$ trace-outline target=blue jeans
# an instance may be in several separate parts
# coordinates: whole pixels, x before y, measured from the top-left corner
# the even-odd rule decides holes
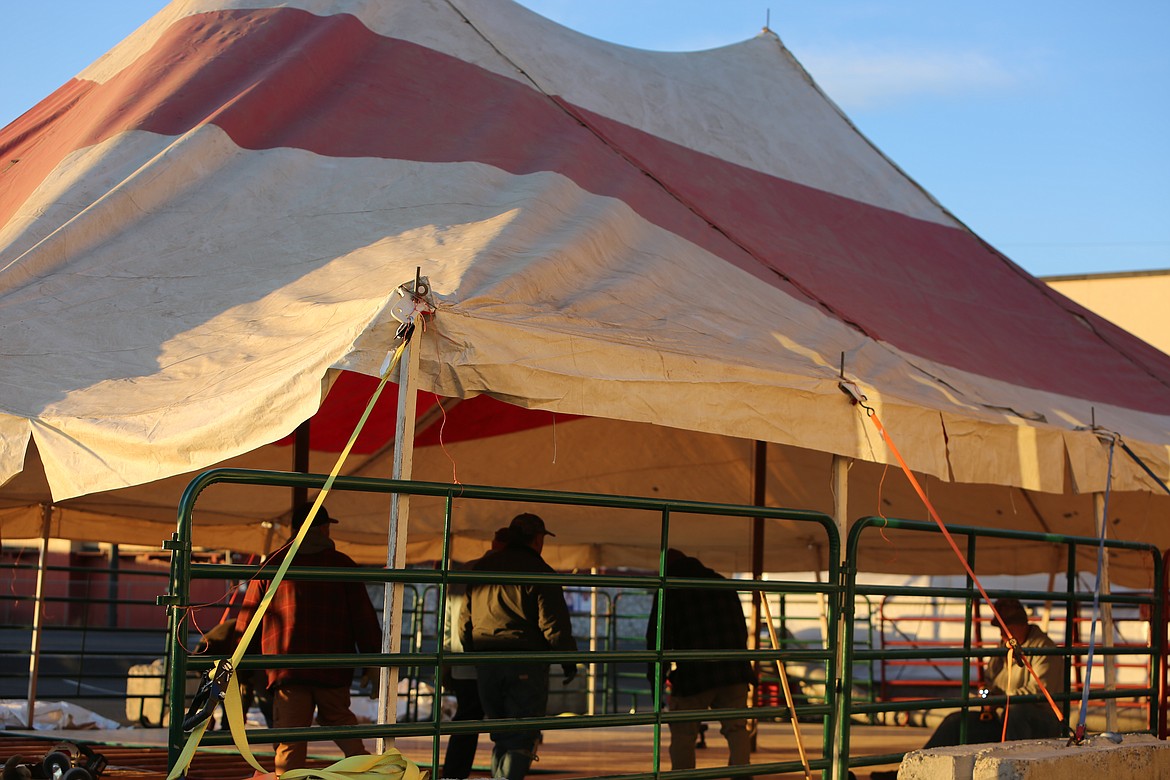
[[[485,716],[489,719],[509,718],[518,719],[544,716],[546,712],[549,681],[549,668],[547,664],[492,664],[477,666],[477,678],[480,697]],[[533,760],[539,730],[511,731],[493,731],[490,735],[494,743],[492,759],[492,777],[523,780]]]

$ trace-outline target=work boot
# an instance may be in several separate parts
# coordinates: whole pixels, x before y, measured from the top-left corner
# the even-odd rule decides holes
[[[493,777],[504,778],[508,780],[523,780],[527,774],[534,757],[532,752],[514,749],[505,752],[500,756],[498,763],[494,768]]]

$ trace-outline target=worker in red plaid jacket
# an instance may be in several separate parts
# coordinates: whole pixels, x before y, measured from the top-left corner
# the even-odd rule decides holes
[[[366,653],[381,652],[381,630],[377,616],[363,582],[303,581],[285,580],[279,585],[248,652],[271,655]],[[355,672],[352,668],[333,667],[304,669],[267,669],[269,688],[272,694],[274,728],[310,727],[315,711],[317,722],[324,726],[354,725],[358,720],[350,708],[350,686]],[[321,506],[293,561],[293,566],[356,567],[354,560],[337,550],[328,530],[335,521]],[[277,743],[275,765],[277,774],[305,766],[307,742]],[[250,583],[235,626],[242,635],[268,588],[268,581]],[[346,756],[369,753],[360,738],[336,740]],[[305,502],[294,511],[291,523],[294,534],[306,522],[313,504]],[[269,558],[268,566],[278,566],[286,553],[282,549]],[[363,686],[378,670],[371,669],[365,671]]]

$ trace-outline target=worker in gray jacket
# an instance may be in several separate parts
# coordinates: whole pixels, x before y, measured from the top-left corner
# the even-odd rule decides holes
[[[549,651],[570,651],[578,649],[573,637],[569,612],[562,589],[558,584],[477,583],[470,587],[460,616],[460,635],[465,651],[484,652]],[[476,670],[480,697],[486,718],[521,718],[540,717],[546,714],[549,683],[548,663],[512,662],[477,665]],[[541,558],[545,536],[553,536],[538,515],[526,513],[515,516],[510,525],[511,537],[504,549],[487,553],[473,567],[474,571],[551,573],[555,571]],[[493,731],[492,776],[520,780],[525,777],[534,758],[539,731]],[[562,664],[565,685],[576,676],[576,664]]]
[[[1031,624],[1027,610],[1017,598],[1001,598],[993,605],[1003,624],[993,617],[988,624],[1001,630],[1001,646],[1014,645],[1010,665],[1006,656],[996,656],[989,659],[985,667],[986,687],[989,694],[1014,696],[1041,696],[1041,684],[1053,698],[1064,693],[1065,658],[1060,655],[1036,654],[1035,649],[1051,649],[1057,646],[1040,627]],[[1036,701],[1011,701],[1002,714],[992,707],[984,707],[981,711],[955,712],[945,717],[923,748],[930,748],[957,745],[965,723],[966,743],[973,744],[1015,740],[1039,739],[1058,737],[1063,733],[1061,720],[1046,698]],[[897,770],[871,772],[871,780],[897,780]],[[1022,656],[1026,656],[1033,671],[1028,671]]]

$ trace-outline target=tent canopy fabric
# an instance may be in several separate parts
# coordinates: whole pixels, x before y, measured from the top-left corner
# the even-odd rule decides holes
[[[743,466],[743,440],[761,440],[816,490],[773,492],[770,502],[823,509],[829,453],[856,459],[877,476],[894,458],[839,386],[842,374],[858,386],[895,436],[904,458],[957,507],[972,520],[1009,494],[1071,503],[1055,512],[1093,519],[1084,497],[1107,486],[1106,458],[1093,424],[1120,435],[1163,478],[1170,477],[1170,358],[1051,290],[979,239],[861,136],[770,30],[737,45],[695,53],[652,53],[609,44],[567,30],[507,0],[306,0],[278,4],[185,0],[176,2],[0,133],[0,341],[6,354],[0,396],[0,516],[6,538],[38,526],[36,502],[56,501],[61,535],[90,534],[116,516],[136,533],[173,519],[175,486],[209,465],[239,462],[288,468],[287,448],[276,444],[317,411],[331,385],[332,416],[344,416],[394,344],[396,288],[422,269],[439,310],[420,338],[422,390],[459,402],[442,428],[460,467],[501,484],[593,490],[650,490],[633,473],[696,499],[750,501],[732,488],[744,479],[695,476],[709,458]],[[210,510],[209,525],[240,531],[217,539],[257,546],[257,519],[277,516],[270,504],[238,496]],[[601,460],[568,468],[563,450],[537,475],[520,457],[526,445],[570,438]],[[1118,464],[1111,487],[1141,507],[1155,500],[1155,483],[1132,464]],[[586,531],[562,562],[584,565],[613,545]],[[415,474],[448,480],[445,447],[422,447]],[[313,469],[326,471],[339,434],[318,419]],[[375,425],[366,461],[385,454],[387,425]],[[427,548],[425,525],[411,536],[419,555]],[[471,536],[489,538],[493,520],[485,517]]]
[[[606,494],[739,504],[751,503],[753,441],[637,423],[567,416],[504,405],[483,395],[452,405],[444,416],[424,393],[414,467],[416,477],[434,482],[595,491]],[[520,511],[538,511],[558,535],[545,547],[545,557],[561,569],[601,566],[655,567],[660,536],[659,518],[648,513],[507,502],[476,502],[455,499],[450,555],[466,561],[485,551],[494,530]],[[1096,534],[1093,495],[1035,493],[1006,486],[957,484],[919,476],[948,523],[1087,536]],[[170,534],[179,497],[193,473],[154,483],[72,499],[53,506],[51,535],[80,539],[156,544]],[[198,546],[262,552],[289,538],[287,490],[214,485],[201,494],[196,505],[194,541]],[[832,513],[831,455],[793,447],[767,445],[766,504]],[[868,532],[859,557],[863,570],[909,574],[960,574],[959,564],[937,536]],[[331,529],[342,548],[364,563],[384,563],[389,497],[335,492],[327,498],[328,511],[342,522]],[[926,520],[925,509],[896,468],[858,460],[849,470],[849,518],[880,515]],[[674,517],[670,542],[729,572],[752,568],[749,521]],[[347,435],[373,384],[368,377],[346,373],[337,382],[314,419],[310,471],[325,475],[335,464],[336,431]],[[766,523],[763,564],[768,572],[812,571],[828,568],[826,536],[814,523]],[[1150,492],[1114,492],[1110,500],[1111,536],[1167,544],[1165,503]],[[978,543],[978,573],[1063,572],[1067,559],[1061,547],[984,539]],[[342,473],[353,476],[388,475],[395,398],[383,398]],[[41,534],[41,515],[33,500],[46,489],[43,476],[28,469],[5,488],[1,514],[6,538]],[[415,498],[411,507],[408,558],[421,563],[440,556],[445,509],[440,500]],[[1153,584],[1153,560],[1137,555],[1111,558],[1113,582],[1147,589]],[[293,457],[288,442],[260,448],[223,464],[234,467],[289,470]],[[1096,567],[1094,546],[1081,549],[1080,569],[1090,572]]]

